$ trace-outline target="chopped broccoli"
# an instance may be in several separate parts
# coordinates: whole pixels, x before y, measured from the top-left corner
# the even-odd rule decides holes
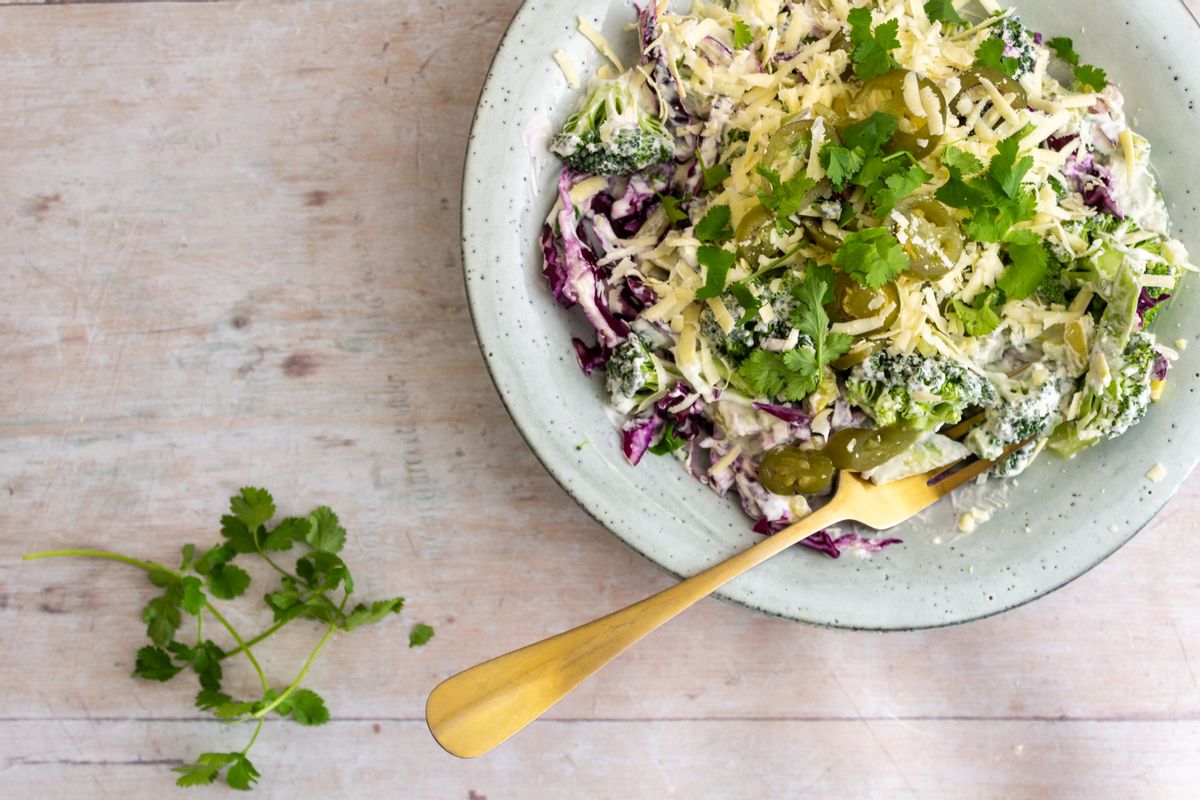
[[[918,355],[896,355],[884,352],[876,354],[854,369],[846,381],[847,399],[868,414],[881,427],[900,423],[926,430],[958,422],[967,408],[993,403],[997,393],[991,382],[955,362],[936,357],[928,358]]]
[[[1149,405],[1151,396],[1151,382],[1156,356],[1153,337],[1137,331],[1130,338],[1125,348],[1116,359],[1106,358],[1101,350],[1094,352],[1092,367],[1087,377],[1076,420],[1060,425],[1051,439],[1050,447],[1064,457],[1071,457],[1102,440],[1118,437],[1143,418]]]
[[[1035,36],[1021,21],[1019,17],[1011,15],[994,26],[992,30],[994,38],[1000,39],[1005,45],[1003,56],[1006,59],[1012,59],[1016,61],[1014,78],[1019,78],[1032,71],[1037,59],[1037,48]]]
[[[668,160],[673,156],[675,147],[673,139],[658,119],[648,111],[641,96],[646,92],[626,74],[595,86],[579,110],[568,119],[563,129],[552,141],[551,150],[561,157],[575,170],[598,175],[623,175],[633,173]]]
[[[761,314],[755,313],[743,322],[747,309],[735,295],[728,293],[721,296],[721,302],[735,321],[734,327],[727,333],[723,330],[711,308],[706,305],[702,311],[700,332],[716,352],[735,364],[742,361],[769,339],[787,340],[793,330],[790,319],[797,304],[792,292],[795,282],[790,276],[756,283],[751,290],[760,306],[770,306],[774,319],[769,323],[764,321]]]
[[[661,389],[658,364],[645,341],[635,333],[615,347],[608,361],[606,371],[606,385],[611,397],[612,406],[620,413],[627,414],[658,393]]]
[[[1061,421],[1060,405],[1063,396],[1059,381],[1050,376],[1038,386],[1024,387],[1014,390],[1013,395],[986,409],[984,423],[971,432],[965,443],[972,452],[984,459],[996,459],[1011,445],[1035,437],[1039,437],[1051,430]]]
[[[1032,463],[1041,450],[1042,441],[1034,441],[1029,443],[994,465],[990,471],[990,477],[1001,479],[1016,477],[1025,471]]]

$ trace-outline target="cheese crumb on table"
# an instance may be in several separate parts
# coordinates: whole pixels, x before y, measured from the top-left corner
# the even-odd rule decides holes
[[[1161,463],[1157,463],[1146,473],[1146,477],[1153,482],[1158,483],[1165,479],[1168,473],[1166,467]]]

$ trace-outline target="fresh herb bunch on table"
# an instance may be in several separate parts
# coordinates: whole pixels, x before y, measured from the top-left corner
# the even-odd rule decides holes
[[[240,751],[203,753],[193,762],[176,768],[179,786],[207,785],[222,777],[234,789],[249,790],[261,775],[246,755],[256,742],[267,715],[273,712],[304,725],[322,725],[331,717],[322,696],[301,685],[316,658],[337,633],[345,633],[401,612],[404,597],[350,605],[355,586],[350,570],[340,556],[347,534],[334,511],[323,505],[304,517],[287,517],[270,526],[277,513],[272,496],[263,488],[244,488],[230,500],[230,514],[220,518],[223,541],[202,552],[195,544],[184,545],[179,568],[103,551],[76,549],[27,554],[26,560],[71,556],[109,559],[145,570],[152,584],[162,590],[141,611],[151,643],[137,651],[134,676],[165,683],[190,668],[200,682],[194,705],[229,723],[254,723],[249,742]],[[281,689],[273,688],[253,649],[296,618],[321,622],[326,628],[294,679]],[[263,596],[274,617],[274,624],[254,637],[244,637],[213,602],[233,600],[245,595],[251,584],[251,575],[233,562],[242,554],[261,558],[279,577],[279,585]],[[248,660],[262,688],[259,698],[241,700],[222,691],[223,662],[240,654]],[[229,634],[236,647],[226,650],[206,636],[206,616]],[[433,637],[433,628],[419,623],[409,633],[409,647],[424,645]],[[280,565],[280,554],[296,548],[306,550],[290,570]],[[187,616],[195,619],[194,636],[183,642],[180,634]]]

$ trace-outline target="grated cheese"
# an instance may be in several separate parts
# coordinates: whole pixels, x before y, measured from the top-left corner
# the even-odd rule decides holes
[[[562,50],[558,50],[554,52],[553,57],[565,78],[569,88],[574,89],[580,88],[581,84],[579,76],[577,71],[567,54]]]
[[[614,49],[604,36],[584,17],[580,16],[578,20],[578,29],[583,36],[596,47],[599,52],[612,62],[616,69],[620,72],[624,72],[624,68]]]

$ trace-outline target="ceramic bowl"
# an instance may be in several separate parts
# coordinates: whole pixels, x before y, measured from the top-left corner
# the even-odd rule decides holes
[[[648,458],[637,469],[626,464],[603,408],[601,380],[582,376],[571,347],[572,335],[591,335],[577,311],[567,312],[553,303],[540,273],[538,230],[552,204],[560,165],[546,150],[548,138],[578,100],[551,56],[561,48],[585,77],[598,67],[601,57],[577,31],[577,16],[584,15],[616,45],[629,64],[636,58],[636,36],[625,29],[636,18],[630,4],[589,0],[527,0],[510,25],[490,70],[471,133],[463,184],[462,243],[467,290],[479,342],[499,394],[530,447],[566,491],[607,529],[645,557],[674,575],[690,575],[758,541],[736,500],[720,500],[670,459]],[[1113,553],[1153,518],[1194,466],[1200,447],[1200,426],[1194,421],[1200,370],[1194,346],[1175,367],[1166,396],[1130,435],[1088,451],[1070,463],[1045,455],[1024,476],[986,497],[964,493],[889,533],[905,542],[867,559],[847,555],[837,561],[799,548],[783,554],[729,585],[720,596],[765,613],[824,626],[878,630],[927,628],[960,623],[999,613],[1045,595],[1083,574]],[[1200,163],[1193,144],[1200,122],[1200,59],[1200,28],[1180,0],[1057,0],[1053,3],[1028,1],[1017,9],[1035,30],[1073,37],[1084,58],[1101,64],[1126,92],[1134,126],[1151,140],[1178,236],[1200,255],[1194,186],[1200,186]],[[1162,340],[1193,339],[1200,317],[1200,287],[1188,286],[1157,325]],[[958,535],[956,521],[964,506],[995,507],[992,519],[969,536]],[[1156,484],[1144,476],[1158,462],[1167,468],[1166,479]]]

